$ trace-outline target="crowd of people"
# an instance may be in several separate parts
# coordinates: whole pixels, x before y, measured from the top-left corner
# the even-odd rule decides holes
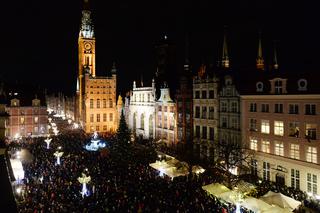
[[[121,147],[115,137],[104,138],[110,145],[107,152],[102,151],[94,152],[86,151],[83,147],[90,140],[89,136],[78,130],[70,131],[66,134],[62,134],[54,137],[50,145],[50,149],[46,149],[44,138],[33,139],[23,144],[24,148],[29,150],[34,157],[31,163],[23,164],[25,172],[23,200],[18,206],[19,212],[33,213],[52,212],[92,212],[96,213],[103,212],[223,212],[235,212],[235,206],[220,201],[214,197],[207,194],[200,186],[211,182],[213,178],[206,175],[191,178],[183,177],[172,178],[159,176],[159,172],[148,166],[149,162],[154,156],[154,151],[131,145]],[[82,187],[78,180],[82,173],[91,177],[91,181],[87,184],[89,191],[89,195],[83,197],[81,193]],[[53,153],[61,146],[63,153],[60,165],[56,165],[56,159]],[[12,148],[17,144],[11,144]]]

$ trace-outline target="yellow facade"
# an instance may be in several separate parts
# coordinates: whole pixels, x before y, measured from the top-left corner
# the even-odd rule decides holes
[[[116,104],[116,70],[113,66],[111,77],[101,76],[96,76],[96,72],[95,53],[96,45],[91,17],[91,11],[87,10],[82,10],[82,20],[78,43],[78,57],[79,69],[77,83],[77,119],[82,125],[86,133],[90,133],[95,131],[100,132],[107,132],[112,133],[116,131],[118,124],[118,114]]]

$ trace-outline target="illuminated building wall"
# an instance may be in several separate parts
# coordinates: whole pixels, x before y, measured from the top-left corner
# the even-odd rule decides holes
[[[48,120],[47,107],[42,105],[41,104],[39,99],[32,99],[32,105],[26,106],[20,106],[20,99],[15,98],[11,100],[10,106],[6,106],[6,110],[10,117],[7,124],[7,135],[5,135],[11,139],[18,137],[26,137],[30,136],[32,137],[39,136],[43,136],[47,135],[47,124]]]
[[[251,173],[257,175],[264,179],[273,181],[283,185],[291,186],[302,190],[314,195],[320,195],[320,190],[319,186],[320,180],[320,105],[320,95],[319,91],[315,92],[318,87],[309,82],[313,79],[286,78],[279,77],[268,80],[255,82],[256,89],[241,95],[242,119],[242,135],[244,144],[250,149],[255,151],[255,159],[252,163]]]
[[[128,121],[129,119],[129,127],[135,135],[137,137],[141,137],[144,139],[148,139],[155,138],[155,110],[156,90],[154,80],[151,87],[136,87],[135,81],[133,84],[133,89],[132,93],[130,97],[129,112]]]
[[[83,10],[78,42],[78,63],[79,63],[77,83],[77,97],[76,101],[77,107],[76,116],[76,120],[80,122],[85,131],[88,133],[95,131],[102,132],[112,132],[116,131],[118,123],[118,113],[116,103],[116,69],[114,64],[111,72],[113,76],[96,76],[95,51],[96,45],[93,25],[90,11],[88,6],[88,2],[86,1]]]

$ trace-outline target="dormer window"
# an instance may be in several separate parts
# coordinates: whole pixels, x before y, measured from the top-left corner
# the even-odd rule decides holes
[[[299,79],[298,82],[298,91],[307,91],[307,80],[305,79]]]
[[[282,94],[283,92],[283,87],[282,80],[276,80],[274,86],[275,84],[275,94]]]
[[[261,82],[257,82],[256,87],[256,91],[259,92],[263,92],[263,83]]]

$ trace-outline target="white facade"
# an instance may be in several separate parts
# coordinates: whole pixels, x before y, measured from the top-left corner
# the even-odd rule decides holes
[[[130,95],[129,114],[128,118],[129,120],[129,127],[136,136],[145,139],[155,138],[155,98],[156,100],[155,94],[156,90],[154,80],[151,87],[143,87],[137,88],[135,81],[133,84],[133,90],[131,96]]]

